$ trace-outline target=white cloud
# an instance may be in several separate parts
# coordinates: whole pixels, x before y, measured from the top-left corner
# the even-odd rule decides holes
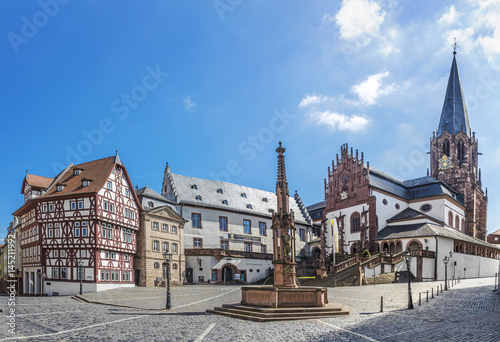
[[[306,94],[306,95],[301,101],[299,105],[299,107],[303,108],[308,107],[312,105],[321,103],[323,101],[324,97],[320,95],[320,96],[313,94],[312,95]]]
[[[343,0],[341,9],[337,13],[335,17],[335,22],[340,28],[340,34],[342,39],[348,40],[363,37],[368,41],[370,36],[377,36],[380,26],[385,21],[385,13],[377,2],[369,0]],[[331,21],[330,17],[325,16],[324,19]]]
[[[381,44],[381,46],[378,52],[382,54],[382,55],[386,57],[393,52],[399,52],[399,49],[395,48],[394,47],[392,43],[388,41],[383,41]]]
[[[488,59],[492,61],[494,55],[500,55],[500,0],[480,1],[480,7],[475,16],[480,19],[479,23],[484,23],[484,25],[491,34],[477,37],[477,42],[481,45]]]
[[[454,23],[462,14],[456,11],[455,6],[453,5],[451,5],[450,10],[442,15],[438,21],[436,22],[439,24],[444,25],[448,25]]]
[[[469,53],[473,48],[475,44],[473,34],[474,36],[474,29],[470,27],[465,29],[457,29],[448,31],[445,33],[445,37],[447,44],[446,48],[449,52],[450,46],[454,46],[455,38],[456,38],[457,43],[459,50],[465,53]]]
[[[185,98],[184,99],[185,108],[188,109],[189,109],[195,106],[195,103],[191,100],[189,96],[188,96]]]
[[[366,80],[359,83],[351,87],[351,91],[358,96],[362,103],[369,105],[374,105],[379,97],[387,95],[395,91],[397,88],[396,84],[382,85],[382,79],[388,76],[390,72],[386,71],[381,73],[370,75]]]
[[[345,114],[329,111],[324,111],[320,112],[315,112],[309,113],[310,118],[315,121],[317,125],[323,125],[329,127],[333,130],[346,131],[352,131],[354,132],[364,130],[370,122],[369,118],[363,116],[355,115],[350,116]]]

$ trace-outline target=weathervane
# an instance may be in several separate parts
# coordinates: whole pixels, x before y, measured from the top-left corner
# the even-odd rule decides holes
[[[453,48],[453,54],[455,55],[459,46],[457,43],[456,38],[454,38],[454,43],[452,44]]]

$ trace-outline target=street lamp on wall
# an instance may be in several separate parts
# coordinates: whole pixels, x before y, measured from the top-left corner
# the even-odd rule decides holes
[[[453,253],[453,252],[450,251],[449,254],[449,256],[445,256],[443,260],[445,267],[445,291],[448,290],[447,274],[448,264],[452,257]]]
[[[162,255],[164,255],[164,266],[166,266],[167,289],[166,309],[171,309],[171,301],[170,282],[170,264],[172,260],[172,253],[168,252],[166,252]]]
[[[201,268],[202,263],[202,259],[199,257],[197,257],[197,261],[200,268]]]
[[[412,300],[411,287],[410,268],[412,257],[409,248],[403,255],[404,260],[407,266],[408,287],[408,309],[413,309],[413,304]]]

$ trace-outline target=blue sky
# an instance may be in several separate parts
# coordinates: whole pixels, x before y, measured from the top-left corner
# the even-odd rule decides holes
[[[472,129],[479,139],[483,184],[488,187],[489,199],[488,232],[499,230],[500,178],[496,175],[500,164],[500,146],[498,134],[500,95],[500,1],[381,1],[359,0],[329,1],[250,1],[246,0],[186,1],[81,1],[53,0],[27,1],[3,0],[0,4],[0,75],[3,142],[0,146],[2,190],[0,197],[0,236],[4,236],[13,211],[22,205],[21,184],[27,168],[31,174],[53,177],[70,162],[78,163],[109,156],[118,151],[135,184],[160,191],[164,167],[167,160],[174,173],[203,178],[213,178],[272,191],[276,180],[276,146],[280,139],[286,148],[287,173],[291,191],[297,189],[306,205],[321,201],[327,168],[345,142],[362,152],[370,165],[399,179],[406,179],[424,176],[429,165],[429,140],[438,124],[452,60],[452,43],[455,36],[459,45],[457,58]]]

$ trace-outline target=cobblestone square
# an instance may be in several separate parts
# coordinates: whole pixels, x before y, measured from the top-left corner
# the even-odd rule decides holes
[[[412,284],[414,310],[407,310],[407,284],[401,284],[329,288],[329,301],[350,305],[351,314],[345,317],[279,322],[259,323],[208,314],[204,310],[227,303],[239,302],[240,296],[240,287],[207,285],[172,287],[173,310],[162,310],[165,304],[165,288],[140,288],[122,289],[84,294],[87,299],[101,303],[84,303],[68,297],[16,297],[15,316],[16,334],[8,332],[8,297],[0,297],[3,321],[0,330],[0,341],[204,341],[500,341],[500,297],[494,290],[494,278],[464,280],[426,302],[426,291],[434,288],[434,293],[443,282],[424,282]],[[380,313],[380,299],[383,295],[385,309]],[[422,292],[422,305],[419,305],[419,292]]]

